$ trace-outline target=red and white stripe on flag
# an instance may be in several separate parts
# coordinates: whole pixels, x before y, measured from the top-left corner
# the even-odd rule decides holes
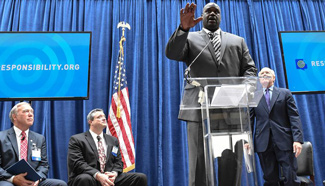
[[[117,67],[115,74],[114,87],[112,99],[107,120],[108,126],[108,130],[106,130],[106,133],[116,137],[119,141],[121,154],[123,163],[123,172],[127,172],[135,168],[135,158],[134,141],[132,132],[131,121],[131,116],[129,98],[129,93],[126,80],[125,73],[125,69],[123,64],[121,64],[122,68]],[[117,113],[119,107],[120,116],[119,118]],[[121,77],[118,74],[119,69],[121,73]],[[118,91],[120,88],[120,92]]]

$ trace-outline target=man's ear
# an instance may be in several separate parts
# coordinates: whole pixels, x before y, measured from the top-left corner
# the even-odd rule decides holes
[[[17,118],[16,114],[12,114],[13,121],[15,121]]]

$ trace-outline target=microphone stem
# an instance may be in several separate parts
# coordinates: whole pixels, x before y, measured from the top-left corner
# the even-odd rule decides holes
[[[184,73],[185,79],[190,85],[191,83],[192,82],[187,79],[192,77],[190,77],[190,68],[194,63],[197,59],[208,46],[211,42],[211,40],[209,40],[209,41],[205,46],[199,53],[185,70],[185,75]]]
[[[201,54],[208,46],[210,44],[211,40],[209,40],[209,41],[205,46],[200,52],[194,59],[190,64],[188,67],[189,69],[192,65],[197,59]]]

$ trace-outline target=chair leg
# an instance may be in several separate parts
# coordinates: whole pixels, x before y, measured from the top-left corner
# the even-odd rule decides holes
[[[315,186],[315,179],[314,175],[310,175],[310,179],[313,181],[313,185]]]

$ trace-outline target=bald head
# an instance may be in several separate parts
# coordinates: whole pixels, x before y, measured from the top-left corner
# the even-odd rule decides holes
[[[221,11],[219,6],[215,3],[211,2],[211,3],[206,4],[203,9],[203,15],[202,13],[203,21],[203,27],[213,32],[219,28],[221,21]]]

